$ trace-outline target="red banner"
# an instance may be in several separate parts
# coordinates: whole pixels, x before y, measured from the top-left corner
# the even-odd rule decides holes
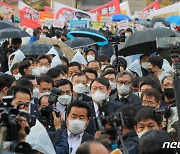
[[[19,25],[24,26],[31,28],[34,28],[41,27],[40,23],[39,22],[39,14],[35,11],[32,9],[28,7],[23,8],[21,11],[20,9],[20,14],[21,24]]]
[[[143,12],[147,11],[148,12],[152,12],[152,11],[160,9],[160,4],[158,0],[157,0],[150,5],[141,11]]]
[[[96,13],[98,15],[109,15],[110,16],[111,15],[120,13],[120,4],[119,6],[120,2],[119,0],[114,0],[101,6],[90,11],[90,13]]]

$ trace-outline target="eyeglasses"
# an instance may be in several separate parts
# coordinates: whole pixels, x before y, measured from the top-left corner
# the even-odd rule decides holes
[[[131,82],[127,81],[122,82],[124,81],[117,81],[117,82],[120,86],[124,84],[124,85],[129,86],[131,85]]]

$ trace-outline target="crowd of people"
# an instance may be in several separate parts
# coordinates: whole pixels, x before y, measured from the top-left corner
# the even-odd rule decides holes
[[[166,142],[178,141],[177,134],[178,126],[177,122],[178,118],[174,92],[173,77],[173,68],[170,62],[158,55],[142,54],[133,61],[130,56],[126,57],[103,54],[102,48],[100,53],[97,45],[91,45],[83,49],[82,53],[78,51],[78,57],[69,60],[64,56],[58,56],[62,64],[52,65],[53,60],[57,55],[55,52],[51,53],[29,56],[25,56],[19,49],[22,43],[22,38],[12,38],[11,45],[6,40],[1,46],[1,52],[0,56],[1,68],[0,79],[1,121],[0,119],[1,126],[7,127],[6,137],[2,144],[3,149],[9,151],[26,154],[31,153],[37,154],[41,153],[50,154],[94,154],[98,152],[100,154],[106,154],[110,153],[114,150],[120,149],[122,153],[137,154],[175,154],[179,150],[175,148],[162,148],[165,141]],[[57,30],[52,33],[46,26],[42,30],[39,28],[33,30],[33,36],[26,42],[30,44],[36,41],[42,36],[53,37],[62,41],[67,40],[67,30]],[[119,34],[123,33],[127,37],[133,33],[132,29],[128,28],[127,30],[120,31]],[[19,113],[14,117],[14,112],[9,109],[9,105],[11,109],[18,109]],[[107,35],[110,31],[100,29]],[[15,129],[18,122],[19,128]],[[15,121],[15,126],[11,121]],[[12,136],[17,133],[17,137]]]

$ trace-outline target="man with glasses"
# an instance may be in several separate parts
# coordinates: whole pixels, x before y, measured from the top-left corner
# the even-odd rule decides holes
[[[126,70],[124,71],[123,71],[117,74],[116,78],[117,86],[117,92],[118,90],[117,99],[116,97],[115,101],[119,101],[121,105],[122,102],[122,105],[126,104],[130,104],[135,106],[139,106],[141,105],[141,101],[139,97],[140,96],[138,96],[131,91],[131,85],[133,77],[133,74],[130,72]]]

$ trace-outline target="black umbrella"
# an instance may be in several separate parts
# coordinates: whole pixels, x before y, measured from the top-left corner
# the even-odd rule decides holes
[[[163,18],[153,18],[151,21],[151,25],[147,26],[150,28],[153,28],[155,23],[160,22],[162,22],[163,23],[165,27],[170,27],[170,23]]]
[[[95,43],[96,41],[98,45],[104,45],[108,44],[108,41],[106,37],[100,32],[96,30],[89,28],[81,28],[77,29],[68,33],[67,36],[71,39],[75,37],[87,37],[95,41]]]
[[[14,23],[8,21],[2,20],[0,20],[0,29],[11,28],[15,27]]]
[[[156,51],[158,51],[156,45],[156,38],[170,37],[179,36],[180,36],[178,33],[172,30],[165,28],[148,28],[150,29],[141,30],[143,31],[138,31],[131,35],[126,41],[119,51],[119,55],[127,56],[131,55],[140,54],[148,54],[152,53]]]
[[[68,45],[69,47],[74,48],[82,47],[91,45],[96,44],[96,42],[89,38],[79,37],[75,37],[77,38],[70,39],[64,42],[64,43]]]
[[[30,35],[26,32],[18,28],[8,28],[0,30],[0,39],[5,38],[19,38],[26,37],[30,37]]]
[[[20,49],[24,54],[25,55],[33,55],[46,54],[53,46],[54,45],[46,44],[25,44],[27,45],[22,45],[20,48]],[[62,52],[57,49],[57,47],[54,47],[56,51],[57,51],[59,55],[63,55]]]

